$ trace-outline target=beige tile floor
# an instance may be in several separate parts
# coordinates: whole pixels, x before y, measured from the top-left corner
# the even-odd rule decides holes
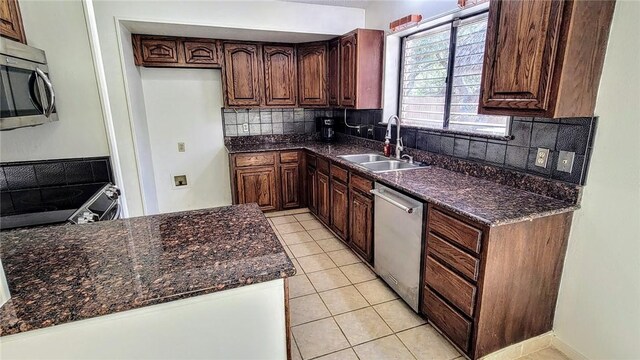
[[[366,264],[339,240],[306,209],[300,209],[266,214],[276,233],[297,270],[297,274],[289,280],[289,288],[293,359],[346,359],[381,359],[409,359],[450,360],[464,358],[438,332],[410,309]],[[555,349],[549,348],[527,356],[525,360],[539,360],[544,359],[565,360],[569,358]]]

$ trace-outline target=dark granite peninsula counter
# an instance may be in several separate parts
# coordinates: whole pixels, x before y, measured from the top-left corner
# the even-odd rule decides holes
[[[83,225],[67,225],[1,232],[0,253],[12,297],[0,310],[0,335],[5,336],[120,312],[274,280],[294,275],[295,269],[265,217],[255,203],[126,219]]]
[[[578,209],[579,205],[476,177],[434,166],[408,170],[375,173],[339,157],[341,155],[368,153],[381,153],[360,143],[346,143],[342,142],[329,144],[312,141],[303,141],[299,142],[273,143],[244,143],[226,144],[229,154],[303,149],[330,160],[354,171],[362,173],[377,181],[405,192],[420,199],[442,207],[460,215],[488,226],[495,226],[524,221],[561,213],[570,212]]]

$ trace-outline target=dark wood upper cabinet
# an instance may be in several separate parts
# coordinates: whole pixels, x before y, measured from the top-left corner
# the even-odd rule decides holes
[[[261,53],[260,45],[248,43],[224,43],[224,79],[226,97],[225,98],[227,106],[260,106],[262,98],[260,89],[261,89],[262,70],[260,53]]]
[[[493,0],[490,5],[481,89],[479,114],[538,116],[550,118],[592,116],[596,98],[615,1],[571,1],[567,0],[549,1],[538,0],[522,1]]]
[[[302,106],[328,106],[327,95],[327,48],[326,43],[315,43],[313,44],[304,44],[298,46],[298,68],[299,80],[298,84],[299,98],[299,104]]]
[[[140,37],[140,45],[142,57],[141,58],[142,63],[149,65],[150,64],[179,64],[179,40],[168,38]]]
[[[1,36],[26,44],[26,38],[22,22],[19,6],[17,0],[0,0],[0,36]]]
[[[263,50],[265,101],[265,106],[296,106],[296,95],[297,85],[295,50],[294,46],[264,45]]]
[[[329,42],[328,49],[328,99],[329,105],[334,106],[339,106],[340,102],[340,94],[339,90],[340,86],[340,76],[339,78],[340,71],[339,67],[340,61],[340,40],[336,39]]]
[[[222,59],[219,41],[213,40],[185,40],[183,43],[185,58],[185,63],[191,65],[205,66],[210,67],[221,67]]]
[[[151,67],[174,67],[197,68],[220,68],[222,64],[221,46],[220,41],[211,39],[187,38],[144,35],[132,34],[132,42],[135,64],[140,66]]]
[[[382,102],[382,77],[383,55],[384,32],[379,30],[358,29],[340,38],[339,57],[339,105],[343,107],[362,109],[380,109]]]
[[[354,107],[356,104],[356,86],[357,69],[356,65],[357,49],[357,38],[355,33],[346,36],[340,39],[340,66],[339,83],[340,105],[346,107]]]

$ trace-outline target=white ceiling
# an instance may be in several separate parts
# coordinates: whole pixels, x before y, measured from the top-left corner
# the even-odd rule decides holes
[[[282,0],[280,1],[290,2],[305,3],[310,4],[325,5],[336,6],[357,8],[366,9],[370,2],[374,0]]]

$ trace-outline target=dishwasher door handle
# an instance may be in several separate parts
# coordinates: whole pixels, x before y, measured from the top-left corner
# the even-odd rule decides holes
[[[379,197],[384,200],[410,214],[414,212],[415,207],[409,207],[384,194],[385,193],[377,189],[373,189],[369,192],[375,196]]]

